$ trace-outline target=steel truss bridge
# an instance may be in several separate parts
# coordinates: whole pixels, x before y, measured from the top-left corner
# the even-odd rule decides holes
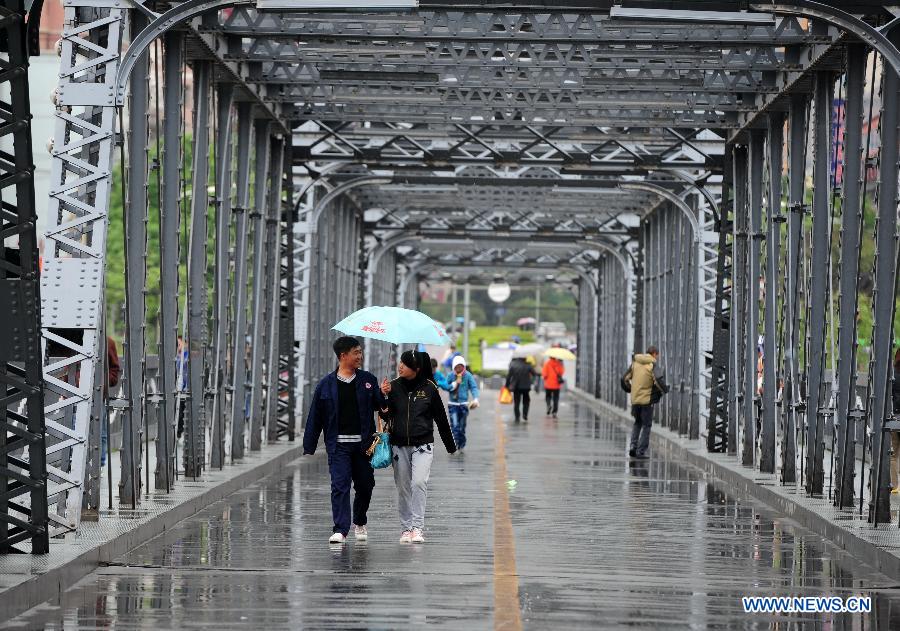
[[[818,496],[829,486],[836,505],[884,522],[889,510],[888,431],[898,426],[889,399],[898,259],[899,21],[889,3],[872,1],[580,0],[510,3],[360,0],[344,11],[301,0],[190,0],[183,2],[66,0],[53,134],[50,208],[40,271],[35,223],[28,70],[41,5],[5,0],[0,7],[0,230],[5,252],[0,264],[0,384],[0,550],[46,552],[49,538],[77,530],[83,515],[100,509],[100,428],[105,406],[106,274],[107,234],[112,213],[123,209],[126,289],[123,395],[116,401],[123,425],[119,502],[134,505],[147,490],[146,449],[156,449],[153,489],[166,490],[206,469],[225,467],[267,441],[294,439],[311,383],[333,365],[330,324],[363,304],[417,305],[419,283],[452,269],[463,282],[480,282],[496,273],[554,274],[578,292],[578,387],[621,407],[627,402],[617,382],[632,352],[656,343],[673,390],[661,407],[663,424]],[[147,292],[159,292],[158,331],[147,331]],[[146,355],[159,354],[158,391],[147,389]],[[175,424],[182,407],[186,438],[176,460]],[[872,331],[859,331],[857,312],[872,313]],[[370,365],[385,365],[384,350],[372,347]],[[149,442],[148,408],[154,407],[156,441]],[[178,334],[186,340],[187,362],[179,361]],[[867,485],[856,468],[856,452],[863,454]],[[160,230],[147,231],[151,212]]]

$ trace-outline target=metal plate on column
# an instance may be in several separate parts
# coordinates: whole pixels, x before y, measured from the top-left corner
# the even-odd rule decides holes
[[[100,313],[99,307],[103,280],[103,261],[94,259],[48,259],[44,263],[41,279],[41,303],[42,325],[46,328],[74,328],[91,329],[97,327]]]

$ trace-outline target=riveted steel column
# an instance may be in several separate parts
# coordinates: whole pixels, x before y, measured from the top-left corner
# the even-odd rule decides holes
[[[120,464],[119,501],[134,506],[142,492],[141,465],[143,424],[145,411],[145,345],[147,254],[147,197],[149,130],[148,120],[149,88],[149,54],[143,54],[133,68],[128,124],[127,193],[123,211],[125,234],[126,326],[124,350],[125,365],[123,387],[127,406],[122,411],[122,443]],[[138,33],[148,22],[141,12],[131,12],[133,33]],[[105,350],[105,340],[101,340],[101,349]]]
[[[284,141],[282,137],[272,137],[271,146],[269,196],[267,214],[267,232],[268,278],[266,306],[268,332],[266,354],[266,394],[265,419],[268,441],[276,441],[278,437],[277,414],[277,406],[279,363],[279,341],[281,268],[280,259],[282,201],[281,197],[283,177]]]
[[[232,211],[235,217],[235,288],[234,292],[235,326],[232,342],[232,358],[229,380],[232,390],[230,413],[232,421],[232,438],[231,455],[232,461],[242,459],[244,455],[246,430],[246,401],[248,372],[247,359],[247,296],[248,268],[247,261],[248,239],[248,212],[250,208],[250,170],[252,117],[252,107],[250,103],[239,103],[238,108],[236,204]]]
[[[814,105],[815,117],[813,149],[813,218],[809,308],[806,321],[808,331],[806,412],[807,426],[807,440],[806,489],[808,494],[822,494],[824,486],[825,419],[819,411],[824,374],[825,323],[828,294],[828,262],[830,255],[830,214],[829,210],[830,168],[829,150],[831,138],[831,123],[833,76],[829,71],[818,72],[815,78]]]
[[[19,235],[17,264],[0,253],[6,264],[0,271],[0,302],[6,323],[0,338],[0,380],[4,401],[0,408],[0,552],[20,551],[13,546],[29,540],[32,553],[41,554],[49,551],[47,492],[46,431],[43,406],[44,386],[41,376],[42,357],[38,249],[36,225],[32,138],[28,74],[29,60],[26,41],[25,9],[21,0],[4,3],[12,18],[5,22],[6,49],[0,52],[4,57],[4,101],[9,100],[7,112],[15,123],[8,127],[5,148],[9,153],[0,166],[3,190],[13,189],[16,195],[4,198],[4,215],[0,222],[4,235],[9,230]],[[27,446],[28,460],[12,457],[12,453]]]
[[[781,184],[784,116],[780,113],[771,113],[768,119],[768,142],[769,184],[766,223],[766,252],[763,372],[762,411],[760,445],[760,471],[774,474],[775,469],[777,400],[778,386],[776,372],[776,316],[779,278],[780,234],[783,217],[781,210],[782,188]]]
[[[231,117],[234,89],[231,83],[222,83],[217,86],[217,118],[215,155],[216,183],[215,265],[214,282],[215,291],[214,332],[212,351],[213,364],[209,382],[212,394],[211,417],[212,429],[210,463],[211,468],[222,469],[225,461],[225,415],[226,395],[224,374],[227,368],[228,307],[229,261],[231,217],[232,159],[233,154]]]
[[[206,421],[204,389],[208,336],[207,312],[208,308],[206,275],[207,259],[207,236],[208,197],[206,184],[209,178],[208,152],[209,148],[209,106],[211,71],[209,62],[198,61],[194,63],[194,135],[192,173],[191,220],[188,277],[188,301],[189,305],[188,336],[189,359],[188,363],[190,399],[190,406],[185,425],[184,458],[185,476],[196,478],[202,471],[205,465],[205,429]]]
[[[846,110],[844,138],[843,193],[841,208],[840,264],[839,317],[837,367],[837,383],[835,427],[837,434],[835,484],[835,504],[840,507],[853,505],[853,481],[855,474],[855,450],[856,424],[852,414],[855,404],[857,341],[857,329],[856,325],[863,203],[861,197],[861,174],[863,102],[867,49],[863,44],[849,44],[847,50]]]
[[[164,40],[164,96],[163,141],[161,163],[159,223],[160,273],[160,338],[158,342],[160,389],[162,400],[158,422],[155,480],[155,489],[170,490],[175,478],[175,454],[177,367],[176,361],[178,329],[179,263],[179,234],[181,205],[180,166],[183,158],[182,154],[183,50],[184,33],[172,31],[166,34]]]
[[[254,249],[253,256],[253,289],[251,309],[252,324],[251,345],[252,359],[251,363],[250,418],[250,449],[256,451],[261,447],[261,432],[263,396],[263,369],[264,347],[263,340],[265,319],[263,290],[266,282],[264,266],[265,226],[262,220],[266,209],[266,201],[270,154],[269,139],[269,122],[259,119],[255,124],[255,153],[254,204],[250,216],[253,228]]]
[[[742,461],[744,465],[755,465],[756,429],[757,343],[759,328],[759,299],[760,253],[763,160],[764,154],[764,138],[762,130],[752,130],[750,134],[749,147],[749,170],[748,174],[749,194],[748,202],[749,228],[747,239],[747,274],[744,297],[746,302],[743,311],[746,324],[745,334],[743,388],[743,424],[744,428],[743,439]]]
[[[733,156],[734,176],[734,204],[733,271],[731,322],[731,378],[729,384],[731,395],[731,404],[729,412],[729,453],[736,453],[738,428],[747,426],[741,422],[744,414],[743,399],[745,395],[745,384],[743,373],[746,363],[746,351],[748,328],[745,323],[748,287],[747,270],[748,236],[747,181],[748,153],[746,147],[735,147]],[[741,452],[746,453],[746,448]]]
[[[883,428],[892,406],[888,397],[893,346],[892,331],[896,296],[897,270],[897,205],[898,141],[900,137],[898,109],[900,105],[900,80],[895,72],[884,71],[882,92],[880,176],[878,188],[878,214],[875,233],[875,249],[873,307],[874,316],[868,390],[871,419],[873,459],[870,474],[872,481],[869,508],[869,521],[880,523],[890,520],[890,494],[889,455],[890,443]],[[890,38],[893,44],[900,44],[900,29],[894,29]]]
[[[789,128],[790,139],[789,150],[789,214],[787,220],[787,249],[785,255],[784,329],[784,381],[782,411],[784,420],[782,446],[782,483],[789,484],[797,482],[796,451],[797,421],[804,417],[798,406],[803,405],[799,393],[799,332],[800,324],[799,293],[800,246],[803,224],[808,98],[804,95],[793,95],[791,102]]]

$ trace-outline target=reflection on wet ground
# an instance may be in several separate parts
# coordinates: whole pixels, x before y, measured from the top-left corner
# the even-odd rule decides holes
[[[900,629],[900,593],[885,576],[856,562],[830,544],[750,500],[737,497],[695,469],[657,455],[646,461],[629,460],[625,453],[627,434],[616,422],[600,417],[571,399],[564,402],[559,420],[535,415],[527,425],[503,424],[507,484],[498,477],[496,414],[511,417],[509,407],[485,405],[469,417],[469,444],[464,455],[452,458],[438,450],[431,478],[425,546],[400,545],[391,470],[377,471],[368,542],[329,547],[330,507],[327,465],[323,454],[296,462],[285,471],[232,495],[91,575],[66,592],[62,602],[41,605],[5,625],[10,628],[47,629],[141,628],[389,629],[431,626],[452,629],[487,629],[501,622],[530,629],[613,628],[757,628]],[[872,612],[864,614],[746,614],[740,596],[793,596],[872,596]],[[513,542],[495,541],[495,520],[511,521]],[[494,589],[510,580],[516,582],[521,619],[503,615],[503,607],[515,607],[515,589]],[[513,579],[503,575],[503,567],[515,567]]]

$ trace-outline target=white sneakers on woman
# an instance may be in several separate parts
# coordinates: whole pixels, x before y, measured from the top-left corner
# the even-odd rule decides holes
[[[345,542],[347,538],[343,534],[339,532],[334,532],[329,539],[329,544],[341,544]]]
[[[414,529],[405,531],[401,534],[400,543],[424,543],[425,541],[423,533],[421,529],[415,528]]]
[[[357,541],[367,541],[367,528],[365,525],[361,526],[357,525],[354,525],[355,537]]]

